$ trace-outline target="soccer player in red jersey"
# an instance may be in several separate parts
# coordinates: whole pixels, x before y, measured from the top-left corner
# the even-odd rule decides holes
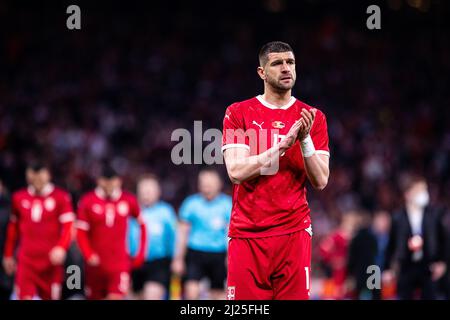
[[[223,145],[222,149],[229,177],[233,183],[233,204],[229,234],[227,299],[308,299],[310,286],[311,242],[312,233],[310,211],[306,197],[306,179],[310,182],[315,189],[322,190],[327,185],[329,174],[329,150],[326,118],[322,112],[294,98],[291,94],[296,78],[295,57],[292,49],[288,44],[281,42],[270,42],[262,47],[259,54],[260,65],[256,71],[264,83],[264,94],[245,101],[234,103],[227,108],[223,123]]]
[[[46,165],[36,163],[29,166],[26,170],[26,175],[28,187],[15,192],[12,197],[12,212],[8,226],[3,261],[4,270],[9,274],[13,274],[16,270],[15,281],[15,293],[17,298],[22,300],[38,298],[48,300],[60,299],[61,287],[64,277],[63,265],[65,261],[67,250],[71,242],[72,227],[75,217],[69,193],[53,185],[49,169]],[[17,265],[14,255],[18,239],[17,258]]]
[[[133,194],[122,190],[122,181],[112,167],[105,167],[101,175],[97,180],[97,185],[96,189],[86,194],[80,199],[78,207],[78,218],[76,223],[77,231],[77,240],[81,251],[86,263],[85,268],[85,291],[87,298],[95,300],[102,299],[116,300],[122,299],[128,294],[131,268],[136,268],[142,265],[145,259],[146,245],[146,227],[140,213],[140,208],[136,198]],[[136,218],[140,226],[140,247],[137,255],[131,259],[127,251],[126,242],[126,236],[129,216]]]

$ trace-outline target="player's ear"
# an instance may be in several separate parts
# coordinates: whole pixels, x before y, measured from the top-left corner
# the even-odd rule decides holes
[[[265,71],[263,67],[259,66],[257,69],[257,72],[260,77],[262,80],[266,80],[266,78]]]

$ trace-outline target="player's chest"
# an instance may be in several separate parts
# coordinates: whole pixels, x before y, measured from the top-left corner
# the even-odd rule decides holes
[[[286,135],[293,124],[300,118],[299,113],[294,110],[273,110],[265,108],[263,109],[255,109],[245,115],[245,127],[247,136],[249,139],[253,139],[261,143],[265,141],[269,142],[269,147],[278,142]]]
[[[54,220],[58,218],[58,214],[57,201],[55,197],[50,196],[43,198],[24,198],[19,200],[18,207],[22,221],[25,221],[33,223],[37,223]]]
[[[103,226],[108,228],[119,227],[126,225],[128,217],[130,213],[130,206],[128,202],[123,200],[124,201],[108,202],[94,202],[88,207],[91,222],[98,226]]]
[[[300,119],[300,109],[292,107],[287,110],[258,109],[252,111],[245,115],[245,131],[247,142],[250,147],[250,152],[252,155],[259,154],[279,143],[287,134],[294,123]],[[283,156],[283,160],[291,157],[298,158],[300,157],[298,148],[292,148],[287,153],[288,157]]]

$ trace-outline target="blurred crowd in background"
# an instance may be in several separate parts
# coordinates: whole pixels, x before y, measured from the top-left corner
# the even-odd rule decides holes
[[[290,43],[296,54],[298,80],[293,92],[295,97],[322,110],[327,116],[331,155],[331,175],[327,188],[321,192],[308,192],[314,231],[313,252],[313,298],[334,298],[333,285],[326,281],[330,274],[326,241],[341,243],[336,251],[347,264],[348,247],[359,226],[371,224],[382,233],[388,233],[392,213],[403,205],[403,196],[398,182],[402,173],[413,172],[426,178],[431,196],[430,202],[444,211],[450,204],[450,115],[446,110],[450,103],[450,44],[448,40],[449,23],[443,16],[449,12],[449,4],[442,1],[420,1],[416,9],[407,1],[380,1],[382,10],[382,30],[370,31],[365,25],[367,15],[364,6],[334,1],[312,1],[254,0],[243,3],[221,2],[211,7],[200,2],[191,4],[175,1],[170,5],[115,2],[105,5],[82,3],[82,30],[70,31],[65,28],[65,8],[33,4],[22,7],[14,2],[0,4],[0,174],[5,190],[11,192],[24,185],[24,167],[38,155],[45,155],[50,162],[55,183],[69,190],[76,202],[81,194],[93,186],[105,159],[123,176],[125,188],[134,192],[139,175],[150,172],[159,175],[163,200],[171,204],[177,212],[182,201],[197,190],[198,165],[173,165],[170,156],[172,147],[171,134],[178,127],[193,131],[193,120],[201,120],[204,128],[221,128],[225,109],[229,104],[260,94],[264,88],[256,74],[258,48],[268,40],[281,40]],[[225,182],[224,193],[230,193],[231,187],[222,165],[217,167]],[[346,235],[341,238],[329,238],[341,231]],[[367,215],[368,219],[351,218],[353,211],[359,217]],[[2,205],[2,220],[7,211]]]

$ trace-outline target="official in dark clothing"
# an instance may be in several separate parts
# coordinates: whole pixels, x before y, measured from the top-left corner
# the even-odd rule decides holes
[[[2,257],[5,243],[6,231],[9,220],[10,214],[10,199],[8,194],[1,181],[0,182],[0,257]],[[2,265],[0,263],[0,300],[9,300],[12,292],[13,286],[13,278],[5,273]]]
[[[371,217],[369,213],[365,211],[360,211],[358,215],[359,224],[359,228],[356,234],[350,243],[348,261],[347,267],[348,275],[354,284],[354,298],[362,300],[370,300],[376,297],[375,291],[379,291],[379,289],[367,287],[367,282],[369,275],[367,271],[369,266],[375,266],[378,248],[377,247],[377,240],[371,228]]]
[[[397,295],[400,300],[412,300],[415,296],[416,290],[420,290],[421,298],[429,300],[437,298],[437,282],[444,274],[446,270],[446,235],[442,220],[443,211],[429,205],[429,196],[427,183],[423,177],[409,176],[402,180],[401,185],[405,201],[405,207],[393,215],[389,240],[386,255],[384,278],[390,278],[393,273],[397,279]]]

